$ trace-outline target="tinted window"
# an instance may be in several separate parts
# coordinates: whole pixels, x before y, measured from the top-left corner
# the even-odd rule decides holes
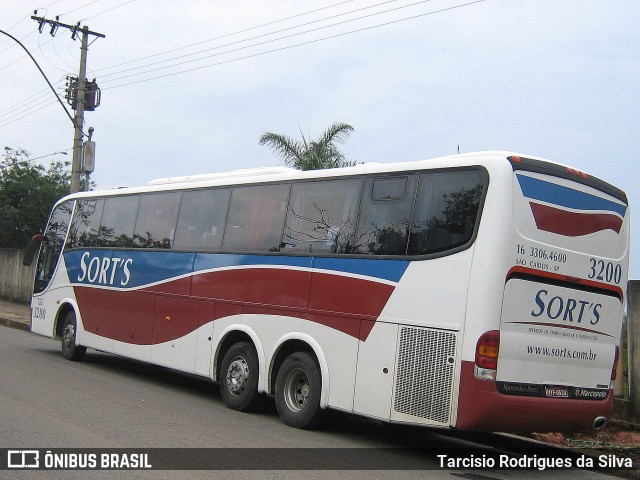
[[[398,176],[396,177],[380,177],[374,178],[371,185],[369,185],[371,193],[371,199],[377,201],[402,200],[407,196],[407,187],[409,176]],[[371,183],[370,179],[367,183]]]
[[[181,192],[172,192],[170,193],[161,193],[141,196],[140,204],[134,231],[134,246],[145,248],[161,248],[170,249],[172,245],[175,231]]]
[[[280,244],[289,190],[289,185],[270,185],[266,186],[241,187],[232,189],[231,202],[224,235],[223,246],[225,250],[234,251],[278,251]]]
[[[43,242],[39,253],[34,285],[34,292],[37,293],[41,292],[46,288],[53,276],[64,245],[71,218],[73,206],[73,201],[66,201],[56,207],[52,213],[45,232],[48,242]]]
[[[180,249],[196,249],[217,250],[221,248],[231,189],[217,189],[215,190],[204,190],[187,192],[183,193],[175,239],[174,247]]]
[[[361,184],[360,180],[334,180],[293,184],[285,227],[282,248],[303,253],[350,253],[354,250],[355,232],[355,221],[359,203]]]
[[[470,241],[474,231],[479,211],[479,207],[486,181],[485,175],[479,170],[466,171],[444,172],[424,174],[419,176],[419,189],[410,237],[409,248],[409,254],[424,254],[435,253],[461,246]]]
[[[133,236],[136,217],[140,200],[140,196],[124,196],[106,198],[98,238],[98,246],[105,247],[133,247]]]
[[[71,226],[67,243],[67,248],[84,247],[92,247],[97,245],[98,234],[104,203],[104,199],[92,199],[88,200],[78,200],[76,204],[76,210],[73,221]]]
[[[412,208],[414,203],[417,177],[400,176],[398,177],[388,177],[370,178],[365,181],[364,192],[358,227],[358,232],[356,236],[357,253],[385,255],[406,255],[407,245],[411,223]]]

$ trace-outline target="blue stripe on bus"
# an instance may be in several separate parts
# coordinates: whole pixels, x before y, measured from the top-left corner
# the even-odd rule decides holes
[[[118,288],[136,288],[182,276],[209,270],[232,267],[271,266],[288,267],[292,269],[318,269],[358,275],[395,282],[399,281],[409,264],[407,260],[390,260],[382,259],[298,257],[274,255],[195,253],[133,250],[113,251],[109,250],[75,250],[64,253],[70,283],[90,285],[100,285]]]
[[[516,174],[523,193],[527,198],[577,210],[594,211],[605,211],[614,212],[624,218],[627,206],[593,195],[532,177]]]

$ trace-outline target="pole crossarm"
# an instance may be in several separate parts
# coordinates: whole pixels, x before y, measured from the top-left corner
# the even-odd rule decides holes
[[[75,40],[77,33],[81,30],[80,23],[73,25],[66,24],[58,21],[57,19],[53,20],[47,19],[43,17],[39,17],[34,15],[31,19],[38,21],[40,25],[40,31],[42,31],[44,24],[48,24],[53,28],[63,27],[72,31],[72,38]],[[101,38],[105,38],[106,35],[88,30],[87,30],[86,34],[95,36]],[[56,32],[53,30],[52,35]]]

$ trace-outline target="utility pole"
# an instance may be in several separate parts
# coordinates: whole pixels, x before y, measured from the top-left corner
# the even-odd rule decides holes
[[[75,121],[73,150],[70,191],[72,193],[79,191],[80,187],[80,177],[81,161],[83,133],[82,128],[84,124],[84,108],[85,104],[84,99],[85,95],[86,75],[86,63],[88,47],[88,27],[84,26],[82,30],[81,47],[80,63],[78,79],[77,102],[74,119]]]
[[[75,111],[74,120],[74,137],[70,192],[72,193],[80,191],[80,178],[82,171],[82,166],[83,136],[85,135],[83,131],[85,106],[86,80],[86,69],[87,55],[89,43],[88,39],[90,35],[100,38],[105,38],[105,35],[95,32],[90,31],[87,26],[80,27],[80,21],[75,25],[70,25],[58,22],[59,16],[55,20],[51,20],[35,16],[37,9],[31,18],[39,23],[39,30],[41,34],[46,24],[51,26],[50,34],[54,36],[58,28],[61,27],[68,29],[72,32],[72,39],[74,40],[78,37],[78,32],[81,32],[81,51],[79,72],[77,83],[76,96],[73,103]],[[88,185],[89,179],[87,174],[86,181]]]

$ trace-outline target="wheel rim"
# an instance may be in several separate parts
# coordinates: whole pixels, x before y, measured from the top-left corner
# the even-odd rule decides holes
[[[228,389],[232,394],[237,395],[241,394],[245,390],[249,376],[249,369],[247,361],[241,357],[235,357],[229,366],[226,375],[226,384]]]
[[[63,346],[67,349],[69,350],[73,348],[74,344],[75,332],[74,325],[72,324],[68,324],[65,328],[63,338]]]
[[[289,373],[284,386],[284,397],[287,407],[294,412],[300,412],[305,406],[307,404],[310,392],[310,386],[308,376],[304,370],[298,368]]]

